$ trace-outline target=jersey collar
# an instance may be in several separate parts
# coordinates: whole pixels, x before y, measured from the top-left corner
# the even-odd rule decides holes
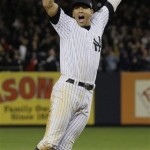
[[[90,27],[92,26],[85,26],[82,28],[88,29],[86,30],[90,30]]]

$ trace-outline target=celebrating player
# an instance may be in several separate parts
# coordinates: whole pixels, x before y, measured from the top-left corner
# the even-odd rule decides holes
[[[99,64],[100,59],[102,35],[105,27],[108,22],[119,4],[121,0],[108,0],[101,9],[94,13],[92,7],[92,0],[74,0],[72,4],[72,17],[65,14],[58,4],[53,1],[55,0],[42,0],[43,5],[47,13],[50,17],[50,21],[52,25],[59,35],[60,37],[60,65],[61,75],[59,79],[54,86],[51,96],[52,105],[50,111],[45,134],[43,139],[40,141],[35,150],[71,150],[75,141],[79,136],[85,127],[88,121],[90,113],[93,91],[95,87],[95,81]]]

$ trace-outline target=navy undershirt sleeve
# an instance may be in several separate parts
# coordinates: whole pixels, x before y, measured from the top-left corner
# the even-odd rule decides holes
[[[59,6],[58,9],[58,10],[55,16],[51,17],[50,16],[50,20],[53,24],[57,24],[59,20],[60,16],[60,15],[61,10]]]

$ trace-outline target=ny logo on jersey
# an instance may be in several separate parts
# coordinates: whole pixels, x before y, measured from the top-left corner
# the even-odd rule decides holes
[[[93,43],[95,47],[95,51],[100,52],[101,48],[101,40],[99,35],[98,37],[98,41],[96,41],[95,37]]]

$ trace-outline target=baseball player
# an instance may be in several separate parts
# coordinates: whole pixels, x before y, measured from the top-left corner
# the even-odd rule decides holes
[[[74,0],[72,4],[72,17],[71,17],[64,13],[64,12],[60,6],[52,0],[42,0],[42,3],[47,13],[50,17],[50,21],[52,25],[59,35],[60,37],[60,65],[61,75],[59,79],[54,86],[52,91],[51,98],[52,103],[44,137],[37,146],[35,150],[71,150],[75,141],[79,136],[85,127],[88,121],[90,113],[93,91],[95,87],[95,81],[99,64],[102,44],[102,35],[105,27],[108,22],[119,4],[121,0],[108,0],[101,9],[94,13],[92,7],[92,0]]]

